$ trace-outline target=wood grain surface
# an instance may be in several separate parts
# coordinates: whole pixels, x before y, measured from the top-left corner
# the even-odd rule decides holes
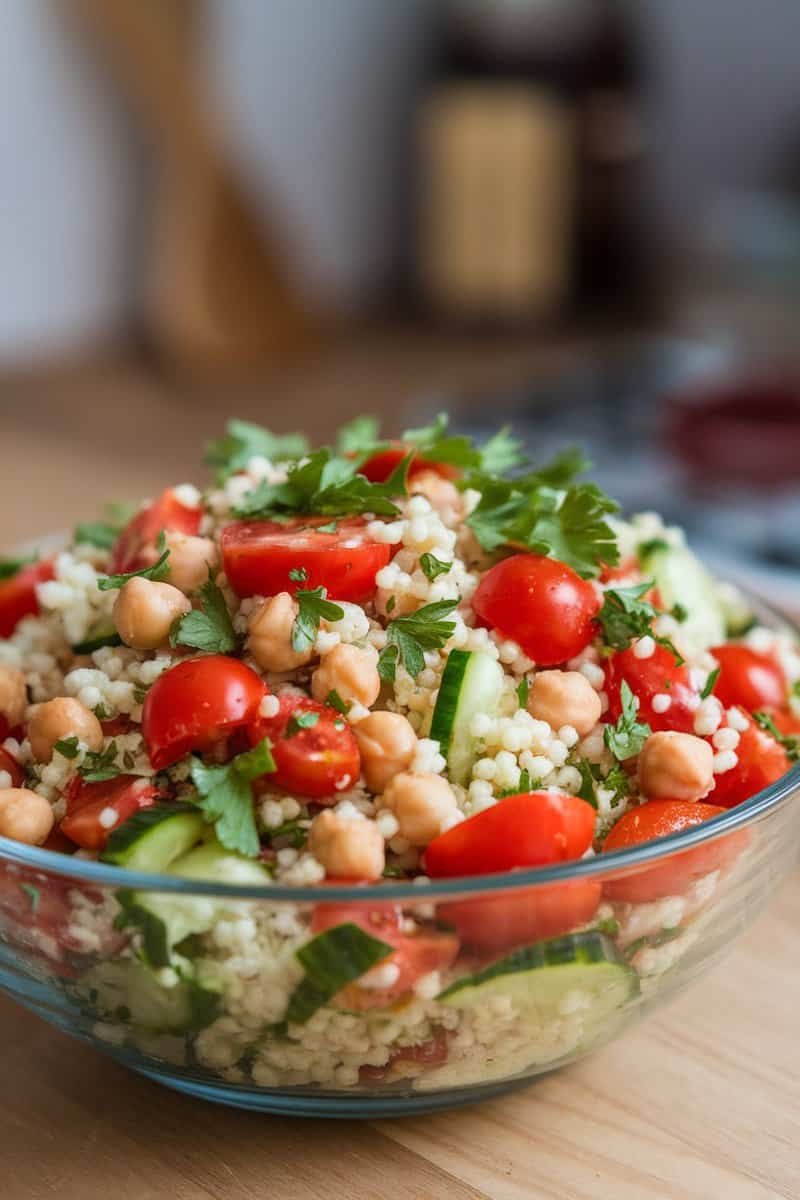
[[[0,997],[0,1200],[475,1200],[800,1200],[800,972],[797,967],[800,920],[800,874],[794,874],[772,907],[709,977],[596,1056],[504,1098],[461,1111],[403,1120],[368,1122],[295,1121],[224,1110],[179,1096],[132,1074]],[[306,423],[326,434],[335,423],[365,408],[383,406],[398,428],[406,417],[409,393],[421,385],[475,387],[481,382],[509,382],[536,357],[525,347],[488,355],[467,347],[444,357],[433,341],[390,345],[377,338],[327,354],[307,368],[225,392],[218,401],[211,386],[192,394],[176,392],[137,368],[113,367],[0,383],[0,548],[94,512],[102,499],[153,491],[165,480],[191,476],[198,443],[234,411],[286,426]]]

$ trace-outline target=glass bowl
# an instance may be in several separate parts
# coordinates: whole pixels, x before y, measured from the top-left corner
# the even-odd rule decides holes
[[[629,849],[540,869],[436,882],[324,887],[243,886],[133,872],[0,839],[0,988],[45,1019],[162,1084],[206,1099],[264,1112],[337,1117],[402,1115],[452,1107],[498,1094],[571,1062],[621,1034],[629,1024],[676,993],[717,961],[767,904],[795,862],[800,841],[800,763],[779,781],[741,805],[691,830]]]

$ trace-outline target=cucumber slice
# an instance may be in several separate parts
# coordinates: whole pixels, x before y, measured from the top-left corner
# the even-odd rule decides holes
[[[441,752],[446,758],[451,782],[463,785],[468,783],[472,767],[478,756],[476,741],[471,734],[470,729],[473,717],[479,713],[494,714],[498,709],[503,687],[503,671],[498,662],[485,653],[454,649],[449,655],[442,677],[431,726],[430,737],[439,742]]]
[[[116,629],[111,623],[107,621],[90,629],[85,640],[71,647],[73,653],[77,655],[87,655],[100,648],[122,646],[122,640]]]
[[[203,816],[193,804],[156,804],[140,811],[111,833],[101,860],[131,869],[155,873],[163,871],[175,860],[188,851],[202,837],[205,827]]]
[[[692,650],[706,649],[725,640],[726,632],[725,616],[713,579],[693,553],[684,546],[672,546],[656,541],[651,548],[645,547],[641,555],[641,568],[644,574],[653,578],[661,597],[663,607],[668,610],[678,603],[686,609],[687,615],[681,626],[681,640]]]
[[[354,923],[345,923],[320,933],[296,952],[295,956],[305,970],[305,975],[290,998],[285,1020],[293,1024],[302,1024],[346,986],[362,976],[373,967],[393,953],[393,947],[371,936]]]
[[[542,1023],[556,1019],[562,1014],[565,998],[571,992],[583,994],[587,1022],[593,1027],[601,1025],[609,1016],[639,992],[638,977],[616,950],[612,942],[604,935],[595,931],[587,931],[541,942],[518,950],[474,975],[457,981],[438,996],[439,1003],[462,1009],[485,1003],[494,995],[509,995],[523,1014],[535,1009]]]
[[[166,988],[147,966],[135,959],[102,962],[91,969],[80,980],[80,991],[84,997],[88,997],[93,1009],[111,1019],[154,1033],[186,1034],[197,1032],[213,1022],[220,1013],[220,991],[192,977],[184,977],[173,987]]]

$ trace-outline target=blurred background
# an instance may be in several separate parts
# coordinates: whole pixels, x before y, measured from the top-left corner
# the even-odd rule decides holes
[[[567,442],[588,445],[602,483],[630,508],[655,507],[682,523],[717,563],[790,604],[800,563],[800,71],[800,4],[791,0],[469,0],[3,0],[0,54],[0,546],[7,547],[94,511],[107,499],[153,492],[164,480],[197,476],[201,443],[234,414],[282,429],[300,425],[319,438],[359,411],[376,410],[392,433],[448,407],[457,426],[478,432],[512,420],[538,457]]]

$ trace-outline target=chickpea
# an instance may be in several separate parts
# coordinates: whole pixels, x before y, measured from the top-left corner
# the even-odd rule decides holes
[[[383,806],[391,811],[397,820],[399,836],[418,847],[425,846],[442,832],[448,820],[457,809],[454,793],[447,781],[435,774],[424,772],[402,772],[393,777],[383,795]]]
[[[422,470],[409,479],[409,494],[420,494],[426,497],[432,506],[448,524],[453,524],[463,517],[463,497],[453,483],[432,470]]]
[[[694,735],[672,731],[652,733],[645,743],[638,760],[638,771],[640,786],[644,795],[649,798],[666,798],[685,801],[698,801],[708,794],[714,783],[712,747],[701,738]]]
[[[313,656],[312,647],[300,652],[294,650],[291,643],[293,625],[299,610],[298,602],[287,592],[281,592],[266,601],[251,613],[248,626],[248,646],[253,658],[262,669],[275,672],[291,671],[308,663]]]
[[[41,763],[49,762],[52,757],[54,746],[57,741],[74,736],[87,745],[95,753],[103,747],[103,732],[98,718],[75,698],[60,697],[38,705],[33,711],[28,724],[28,735],[34,757]]]
[[[126,582],[120,590],[112,612],[112,617],[117,630],[124,643],[137,650],[152,650],[161,646],[167,641],[171,627],[176,618],[191,611],[191,603],[178,588],[167,583],[150,581],[141,577],[134,577]]]
[[[346,817],[327,809],[322,812],[313,820],[309,833],[309,848],[311,853],[324,867],[328,876],[350,879],[371,880],[381,878],[385,864],[385,854],[383,838],[376,824],[363,817]]]
[[[17,669],[0,663],[0,716],[9,729],[14,729],[23,723],[27,702],[27,696],[24,674]]]
[[[415,731],[405,716],[395,713],[381,711],[371,713],[352,728],[360,751],[362,771],[368,788],[374,793],[382,793],[390,780],[410,765],[416,748],[417,738]]]
[[[48,801],[37,793],[24,788],[8,788],[0,790],[0,835],[30,845],[41,845],[47,838],[54,824],[53,811]]]
[[[209,571],[217,566],[219,557],[217,547],[210,538],[186,535],[178,532],[167,532],[166,537],[166,547],[170,550],[168,579],[170,584],[184,593],[196,592],[208,579]]]
[[[335,690],[345,702],[354,702],[369,708],[377,700],[381,684],[377,669],[377,654],[373,648],[361,648],[353,644],[338,644],[326,655],[312,676],[311,689],[314,698],[324,703],[331,691]]]
[[[600,719],[602,708],[600,698],[584,675],[575,671],[546,670],[536,675],[530,689],[527,707],[533,717],[546,722],[556,731],[566,725],[572,726],[582,737],[590,733]]]

